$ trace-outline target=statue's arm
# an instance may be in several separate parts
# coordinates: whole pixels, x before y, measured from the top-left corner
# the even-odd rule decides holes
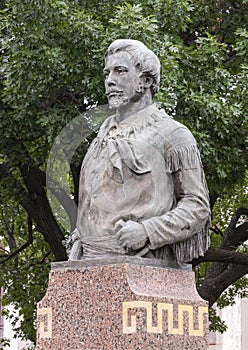
[[[156,249],[168,244],[177,243],[175,242],[183,241],[192,236],[199,230],[204,227],[209,219],[210,213],[207,191],[206,192],[205,185],[201,179],[202,174],[200,169],[190,169],[188,170],[180,170],[173,175],[174,179],[177,204],[175,208],[161,216],[153,217],[142,222],[149,238],[151,249]]]
[[[151,249],[156,249],[168,244],[176,243],[187,239],[191,237],[198,231],[204,227],[209,220],[210,215],[209,198],[207,187],[198,149],[195,141],[188,129],[183,128],[174,132],[174,135],[171,135],[171,140],[175,140],[167,151],[167,165],[172,174],[174,185],[174,190],[176,201],[176,206],[170,211],[160,216],[151,218],[143,221],[142,224],[149,238]]]

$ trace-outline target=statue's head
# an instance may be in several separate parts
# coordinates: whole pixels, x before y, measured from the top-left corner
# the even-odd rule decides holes
[[[128,39],[117,39],[109,47],[105,55],[105,69],[104,67],[106,93],[109,101],[110,107],[118,108],[123,103],[139,99],[146,89],[149,91],[152,97],[156,94],[159,88],[160,74],[160,62],[156,55],[143,44],[140,41]]]

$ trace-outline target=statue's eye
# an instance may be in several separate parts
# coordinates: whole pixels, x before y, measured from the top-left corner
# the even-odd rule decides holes
[[[127,72],[128,71],[127,68],[123,67],[117,67],[116,70],[118,74],[123,74]]]
[[[109,71],[105,71],[105,69],[103,72],[105,79],[109,76]]]

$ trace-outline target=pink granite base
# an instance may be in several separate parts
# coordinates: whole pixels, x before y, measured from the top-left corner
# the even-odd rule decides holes
[[[154,262],[149,259],[127,257],[129,258],[92,259],[88,260],[53,264],[50,274],[48,290],[42,301],[38,305],[37,314],[37,343],[36,350],[73,350],[80,349],[91,350],[139,350],[148,349],[199,350],[208,349],[208,328],[207,303],[200,298],[196,291],[193,271],[170,268],[165,268],[161,262]]]

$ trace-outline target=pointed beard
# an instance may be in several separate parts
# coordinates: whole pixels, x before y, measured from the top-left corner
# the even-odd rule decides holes
[[[134,92],[133,96],[129,97],[121,94],[116,94],[109,97],[108,100],[109,108],[112,109],[117,109],[126,105],[131,102],[134,103],[138,101],[145,90],[143,84],[140,84],[140,83],[134,88]]]
[[[129,98],[127,96],[119,95],[114,95],[110,97],[109,96],[108,102],[110,110],[111,109],[116,109],[129,103]]]

